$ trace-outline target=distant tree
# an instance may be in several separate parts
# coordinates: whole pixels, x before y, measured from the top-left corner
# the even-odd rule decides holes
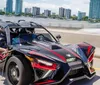
[[[56,18],[60,19],[61,17],[58,15],[56,15]]]
[[[89,22],[94,23],[100,22],[100,19],[91,19],[93,18],[89,19]]]
[[[77,20],[79,18],[76,16],[71,16],[72,21],[73,20]]]
[[[25,13],[23,12],[22,11],[21,15],[25,16]]]
[[[28,13],[28,16],[32,17],[33,16],[32,13]]]
[[[6,13],[4,11],[0,11],[0,15],[4,15]]]
[[[65,19],[65,17],[61,17],[58,15],[54,13],[50,16],[50,18],[57,19]]]
[[[82,18],[82,20],[87,21],[88,21],[88,16],[86,16]]]
[[[42,14],[39,15],[43,17],[44,15],[44,14],[43,12]]]
[[[10,15],[11,14],[7,12],[6,15]]]
[[[14,12],[11,14],[14,15],[16,13]]]
[[[54,19],[58,17],[57,16],[56,14],[52,14],[50,17]]]

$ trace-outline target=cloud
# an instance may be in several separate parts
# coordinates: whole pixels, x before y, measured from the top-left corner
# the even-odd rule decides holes
[[[24,2],[23,4],[24,8],[26,7],[31,8],[35,6],[40,7],[43,13],[44,8],[45,9],[47,9],[57,12],[57,11],[59,7],[58,5],[46,3],[34,3]],[[23,10],[24,10],[25,9],[23,9]]]
[[[0,9],[4,9],[5,6],[6,8],[6,0],[2,0],[1,2],[0,0]]]
[[[75,13],[76,15],[77,11],[82,11],[87,13],[88,16],[89,13],[89,0],[78,0],[75,2],[76,1],[70,0],[74,2],[70,2],[72,3],[70,5],[73,12],[74,13]],[[87,3],[88,1],[88,4],[85,3]]]
[[[24,2],[24,7],[30,7],[37,6],[43,8],[47,9],[45,8],[54,9],[59,6],[56,5],[47,3],[32,3]]]
[[[90,0],[86,0],[88,1],[84,1],[84,4],[89,4],[90,2]]]

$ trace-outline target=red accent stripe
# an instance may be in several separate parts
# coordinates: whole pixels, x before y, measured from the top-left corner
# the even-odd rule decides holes
[[[44,48],[50,52],[54,54],[64,61],[65,62],[66,62],[66,58],[58,53],[48,48],[47,48],[40,44],[37,44],[40,46]]]
[[[29,54],[31,54],[41,56],[47,58],[47,57],[39,53],[37,53],[37,52],[32,50],[32,51],[29,52]]]
[[[47,50],[51,52],[57,56],[65,62],[66,62],[66,61],[65,57],[64,57],[56,52],[51,50]]]
[[[76,53],[69,49],[62,47],[58,45],[60,47],[65,50],[69,52],[78,58],[80,58],[80,56],[76,54]]]
[[[94,53],[88,58],[88,62],[91,62],[93,60],[94,54]],[[89,57],[90,51],[91,53],[92,46],[89,46],[88,49],[87,53]]]
[[[46,56],[39,53],[36,53],[38,52],[31,50],[33,51],[28,52],[31,54],[39,56],[52,60],[52,59]]]
[[[39,83],[34,84],[36,85],[42,85],[52,83],[56,81],[54,80],[47,80],[47,81]]]
[[[32,67],[45,70],[56,70],[57,66],[58,65],[54,64],[51,66],[41,65],[43,64],[33,62],[31,63]]]
[[[88,62],[91,62],[92,61],[94,57],[94,53],[89,57]]]
[[[89,46],[88,49],[87,54],[89,55],[92,48],[92,46]]]

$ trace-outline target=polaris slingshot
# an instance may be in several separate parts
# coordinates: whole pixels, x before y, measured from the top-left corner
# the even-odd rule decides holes
[[[72,45],[63,45],[58,42],[58,39],[61,37],[59,36],[58,35],[56,39],[47,29],[40,25],[36,23],[32,22],[27,22],[23,20],[19,20],[18,23],[14,23],[9,21],[3,22],[4,21],[0,21],[0,26],[4,31],[4,33],[6,37],[6,42],[9,52],[7,53],[0,54],[0,65],[2,69],[3,74],[5,74],[7,85],[63,85],[61,84],[64,80],[66,81],[66,85],[68,85],[77,80],[84,79],[84,78],[91,79],[95,76],[96,73],[93,67],[93,60],[95,47],[87,43],[83,43]]]

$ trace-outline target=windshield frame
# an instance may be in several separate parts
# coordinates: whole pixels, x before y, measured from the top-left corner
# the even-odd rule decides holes
[[[9,35],[10,33],[10,42],[11,40],[10,45],[12,45],[11,33],[10,29],[28,29],[26,28],[31,29],[39,29],[39,26],[38,28],[34,27],[11,27],[13,28],[9,28],[9,33],[10,31]],[[57,42],[55,43],[59,42],[57,40],[50,31],[48,31],[45,27],[41,26],[43,27],[40,27],[40,29],[44,29],[53,39],[52,43],[53,42]],[[19,33],[21,33],[20,31]]]

